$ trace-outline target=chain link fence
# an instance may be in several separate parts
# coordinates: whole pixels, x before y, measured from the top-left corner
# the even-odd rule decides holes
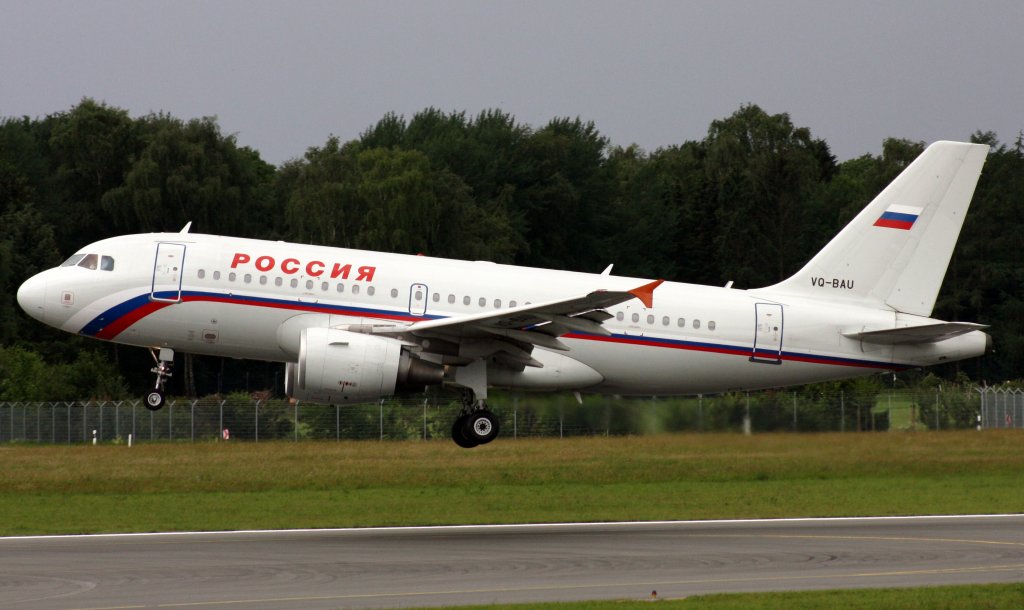
[[[771,391],[671,399],[588,396],[581,405],[571,395],[498,394],[487,403],[500,419],[501,437],[508,438],[654,434],[663,432],[740,431],[765,432],[776,431],[883,431],[891,429],[943,429],[1024,427],[1024,390],[982,389],[890,390],[866,393],[825,393],[813,390]],[[331,406],[279,400],[252,400],[244,397],[169,400],[160,411],[150,411],[139,401],[0,402],[0,443],[24,442],[58,444],[86,443],[246,441],[287,440],[366,440],[447,439],[461,406],[445,395],[428,395],[418,398],[385,400],[357,405]]]
[[[979,388],[981,406],[977,424],[979,428],[1024,428],[1024,389],[1016,388]]]

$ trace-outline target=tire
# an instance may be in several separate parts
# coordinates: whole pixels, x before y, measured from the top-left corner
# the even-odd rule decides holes
[[[497,416],[492,412],[488,410],[481,410],[473,413],[465,417],[463,428],[463,436],[479,445],[485,444],[490,442],[497,437],[500,427]]]
[[[152,411],[156,411],[161,409],[165,402],[165,397],[162,391],[158,390],[153,390],[146,394],[144,398],[144,401],[146,408]]]
[[[476,447],[479,443],[467,437],[464,432],[467,416],[460,416],[455,421],[452,428],[452,440],[460,447],[467,449]]]

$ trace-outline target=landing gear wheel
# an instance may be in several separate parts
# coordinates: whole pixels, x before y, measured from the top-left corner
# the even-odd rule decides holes
[[[166,380],[172,376],[171,370],[173,366],[174,353],[172,349],[168,348],[160,348],[159,351],[154,348],[150,352],[157,366],[152,368],[151,372],[156,374],[156,381],[154,385],[154,389],[148,392],[144,397],[144,401],[148,410],[155,411],[161,409],[165,402],[164,387]]]
[[[476,447],[479,443],[467,437],[464,432],[467,416],[464,415],[457,418],[453,425],[451,435],[454,442],[460,447],[468,449]]]
[[[146,408],[152,411],[156,411],[162,408],[165,402],[165,397],[163,392],[159,390],[151,390],[144,398]]]
[[[497,437],[500,427],[498,418],[494,413],[485,409],[471,413],[463,418],[463,429],[462,433],[465,438],[477,444],[485,444],[490,442]]]

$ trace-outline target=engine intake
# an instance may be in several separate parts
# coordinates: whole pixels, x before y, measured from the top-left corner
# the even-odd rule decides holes
[[[402,343],[393,339],[322,327],[312,327],[301,330],[298,362],[286,364],[285,392],[296,399],[333,404],[346,402],[354,403],[374,400],[401,392],[417,391],[428,385],[442,383],[444,372],[442,365],[425,361],[415,357],[403,348]]]

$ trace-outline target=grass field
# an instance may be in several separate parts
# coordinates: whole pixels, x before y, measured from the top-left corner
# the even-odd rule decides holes
[[[142,446],[43,446],[11,445],[0,447],[0,535],[24,534],[488,523],[1023,512],[1024,433],[1013,431],[933,433],[762,435],[706,434],[502,441],[467,452],[445,441],[380,442],[153,444]]]
[[[750,594],[723,594],[694,596],[683,600],[658,600],[657,610],[747,610],[751,609],[816,610],[823,608],[834,610],[848,610],[868,608],[883,608],[891,610],[922,610],[926,609],[959,610],[1017,610],[1024,606],[1024,584],[929,587],[928,588],[819,591]],[[572,610],[629,610],[650,609],[650,601],[617,601],[609,602],[596,601],[590,602],[512,605],[466,606],[459,610]]]

